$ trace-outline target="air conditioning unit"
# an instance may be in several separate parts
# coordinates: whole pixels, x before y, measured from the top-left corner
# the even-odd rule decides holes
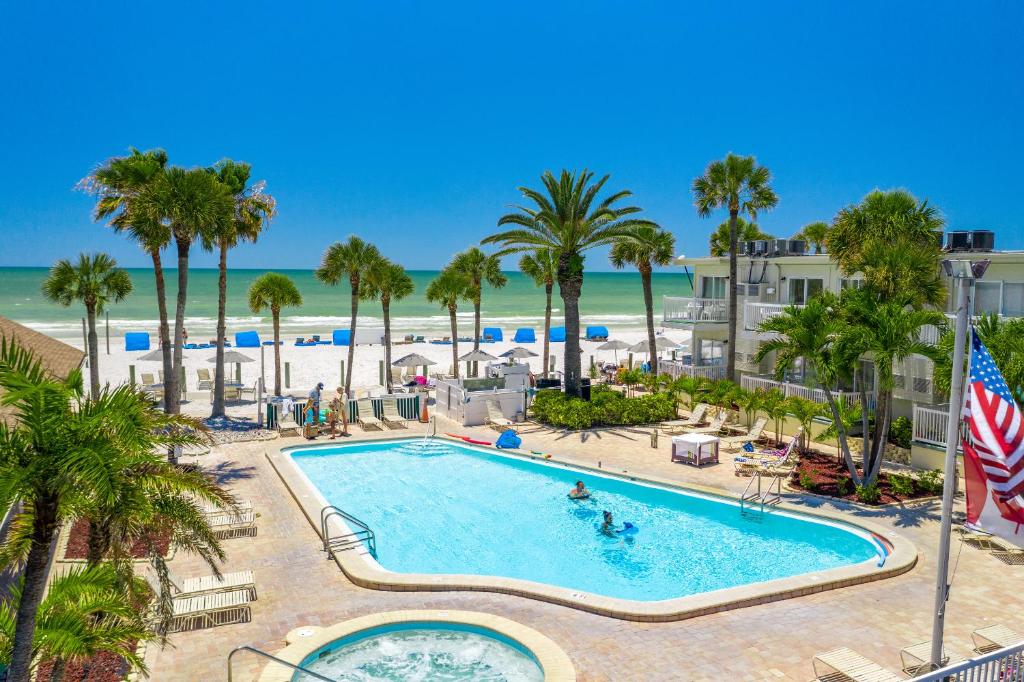
[[[744,252],[747,256],[751,256],[751,257],[756,255],[756,241],[752,240],[747,240],[749,241],[742,242],[744,248]]]
[[[787,255],[787,244],[788,240],[780,239],[770,240],[768,244],[769,256],[776,257]]]
[[[791,239],[787,241],[787,246],[786,251],[787,255],[804,255],[807,251],[807,243],[805,240]]]
[[[759,256],[767,256],[769,249],[769,242],[766,240],[757,240],[753,242],[754,244],[754,255]]]
[[[994,251],[994,232],[986,230],[976,230],[970,232],[970,247],[972,251]]]
[[[949,231],[947,235],[946,250],[951,252],[966,251],[971,249],[971,233],[966,231]]]

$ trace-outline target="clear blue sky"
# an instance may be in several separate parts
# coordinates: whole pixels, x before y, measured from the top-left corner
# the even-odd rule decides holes
[[[1024,153],[1024,3],[1006,2],[760,2],[738,3],[622,2],[341,2],[7,3],[0,26],[0,136],[0,265],[45,265],[83,249],[110,251],[125,265],[148,264],[136,247],[90,220],[91,201],[72,187],[98,163],[131,147],[164,147],[175,164],[206,165],[225,157],[248,161],[279,201],[280,215],[259,245],[243,247],[230,257],[236,267],[312,267],[326,245],[355,231],[410,268],[434,267],[489,232],[523,183],[535,184],[541,170],[585,167],[612,175],[611,188],[631,188],[649,216],[676,233],[681,253],[707,254],[707,235],[719,221],[697,218],[688,188],[709,161],[730,151],[754,155],[772,170],[780,204],[760,222],[769,231],[785,237],[809,221],[829,218],[873,188],[905,187],[940,207],[952,228],[995,228],[999,248],[1024,248],[1021,159]],[[595,253],[587,266],[606,270],[604,256]],[[196,265],[213,265],[212,256],[199,255]]]

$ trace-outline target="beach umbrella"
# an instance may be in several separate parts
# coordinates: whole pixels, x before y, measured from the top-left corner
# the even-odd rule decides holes
[[[470,364],[477,362],[490,362],[498,359],[498,358],[482,350],[476,349],[460,357],[458,361],[466,363],[466,371],[467,377],[470,373]]]
[[[519,346],[506,351],[500,355],[511,360],[520,359],[539,356],[537,354],[523,347]]]
[[[224,363],[234,363],[236,370],[235,374],[236,378],[236,382],[241,383],[241,363],[255,362],[255,360],[235,350],[229,350],[224,353]],[[206,360],[210,363],[216,363],[217,359],[216,354]]]
[[[617,356],[617,350],[624,350],[630,348],[630,344],[621,340],[609,340],[596,348],[597,351],[602,351],[613,350],[616,364],[618,363]]]
[[[136,359],[139,361],[144,361],[148,362],[153,361],[162,361],[163,357],[163,353],[161,349],[157,349],[149,352]]]
[[[409,367],[413,368],[420,367],[424,367],[423,372],[426,376],[426,366],[437,364],[437,363],[422,355],[415,353],[411,353],[400,358],[392,362],[392,366],[399,367]]]
[[[655,344],[655,353],[661,350],[678,348],[681,345],[664,337],[657,337]],[[645,353],[650,354],[649,345],[647,339],[628,347],[629,352],[634,353]]]

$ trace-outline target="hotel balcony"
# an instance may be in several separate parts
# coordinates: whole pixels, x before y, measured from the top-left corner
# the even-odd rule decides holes
[[[659,374],[668,374],[674,379],[684,376],[695,378],[705,378],[713,381],[725,378],[725,371],[726,369],[724,365],[696,365],[680,360],[663,359],[659,361],[658,368]]]
[[[698,298],[692,297],[672,297],[664,296],[663,301],[663,325],[671,327],[684,327],[709,323],[715,325],[728,322],[728,305],[725,299]]]
[[[948,405],[921,406],[915,405],[913,409],[913,441],[942,448],[946,447],[946,432],[948,424]]]
[[[767,320],[782,313],[787,308],[792,304],[782,303],[745,302],[743,305],[743,329],[763,338],[767,338],[772,335],[760,331],[760,325]]]
[[[785,397],[800,397],[821,404],[827,404],[825,392],[821,389],[803,385],[786,382],[780,382],[768,377],[745,375],[740,378],[741,387],[751,391],[759,389],[770,390],[774,389],[782,392]],[[848,404],[852,404],[860,401],[860,394],[856,392],[834,390],[831,395],[837,400],[842,400]]]

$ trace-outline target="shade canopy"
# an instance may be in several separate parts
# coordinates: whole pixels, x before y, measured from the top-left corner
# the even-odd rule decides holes
[[[497,360],[497,357],[478,349],[465,354],[459,358],[459,362],[487,362]]]
[[[162,361],[163,357],[163,350],[157,349],[149,352],[136,359],[139,361]]]
[[[656,351],[678,348],[681,345],[664,337],[657,337],[655,343]],[[632,345],[628,349],[630,353],[649,353],[649,345],[647,340],[645,340]]]
[[[623,350],[630,348],[630,344],[621,340],[610,340],[595,348],[599,351],[603,351],[612,350],[612,351]]]
[[[392,362],[392,366],[399,367],[415,367],[438,364],[437,363],[424,356],[416,353],[412,353]]]
[[[232,350],[224,352],[224,363],[241,363],[254,362],[255,360],[237,351]],[[207,362],[211,363],[215,363],[217,359],[215,355],[207,359]]]
[[[511,349],[501,354],[501,357],[518,359],[522,359],[532,357],[537,357],[537,354],[520,346]]]

